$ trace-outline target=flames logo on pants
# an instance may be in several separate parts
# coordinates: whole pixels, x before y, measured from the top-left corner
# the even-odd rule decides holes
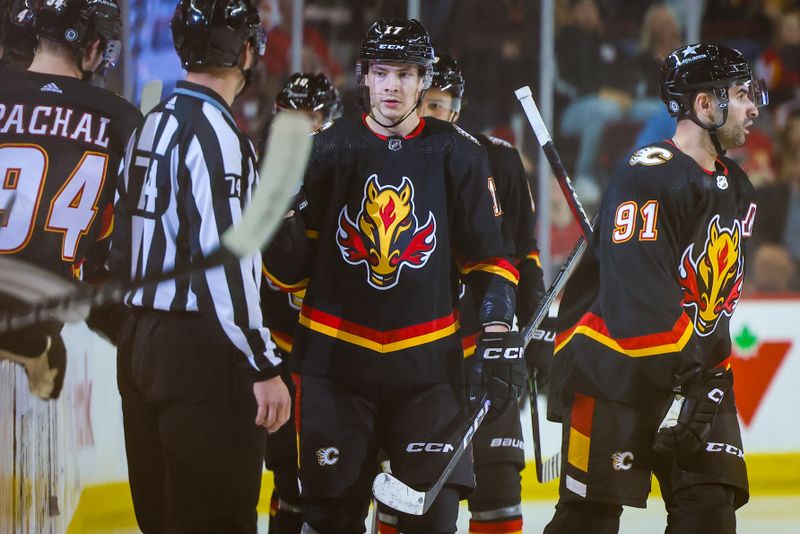
[[[371,286],[381,291],[397,285],[402,267],[419,268],[424,266],[436,245],[436,220],[430,212],[424,226],[419,226],[414,210],[414,187],[409,177],[403,177],[401,185],[397,187],[379,185],[377,174],[372,174],[366,182],[363,201],[355,223],[350,218],[345,205],[339,214],[339,227],[336,239],[344,260],[351,265],[365,264],[368,270],[367,279]]]
[[[683,290],[683,305],[687,310],[693,310],[695,331],[701,336],[706,336],[712,333],[722,315],[731,316],[741,295],[744,266],[741,244],[740,221],[735,221],[732,229],[719,226],[719,215],[716,215],[709,224],[707,238],[704,249],[695,260],[693,256],[694,244],[690,245],[683,254],[679,270],[680,284]]]

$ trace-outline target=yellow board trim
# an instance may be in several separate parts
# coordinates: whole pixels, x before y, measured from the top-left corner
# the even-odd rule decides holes
[[[615,351],[630,357],[643,357],[664,354],[681,351],[689,341],[693,332],[693,324],[689,323],[680,338],[676,343],[671,343],[639,349],[626,349],[619,345],[617,341],[585,325],[581,325],[575,328],[573,332],[558,345],[554,350],[554,354],[558,353],[575,335],[582,334],[610,348]]]
[[[114,482],[106,484],[84,487],[66,534],[92,534],[108,530],[128,528],[136,528],[136,523],[128,483],[124,482]],[[800,452],[753,454],[746,456],[750,485],[751,495],[768,497],[792,495],[800,495]],[[537,500],[547,500],[555,503],[558,497],[558,480],[545,484],[539,484],[536,480],[533,462],[528,462],[522,474],[522,499],[526,501]],[[273,487],[273,477],[271,472],[263,472],[261,490],[257,510],[260,515],[268,515],[271,494]],[[653,483],[651,498],[661,498],[657,483]]]

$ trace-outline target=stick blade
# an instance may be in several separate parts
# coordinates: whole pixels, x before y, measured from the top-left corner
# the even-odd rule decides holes
[[[0,292],[24,303],[34,305],[47,299],[56,298],[62,298],[79,293],[79,287],[74,281],[64,278],[24,260],[10,256],[0,256]],[[67,309],[55,310],[54,317],[62,322],[78,322],[83,320],[89,315],[90,307],[87,303]]]
[[[425,494],[411,488],[389,473],[380,473],[373,481],[372,491],[375,498],[382,503],[397,511],[412,515],[422,515],[426,512],[425,501]]]
[[[140,101],[140,110],[143,116],[148,113],[160,102],[163,89],[163,84],[161,80],[155,79],[146,83],[142,89]]]
[[[291,202],[299,191],[311,151],[311,122],[302,112],[284,111],[275,116],[270,131],[267,148],[259,168],[259,186],[255,189],[249,206],[238,225],[229,229],[222,237],[222,245],[237,257],[245,257],[261,249],[269,240],[287,211]]]

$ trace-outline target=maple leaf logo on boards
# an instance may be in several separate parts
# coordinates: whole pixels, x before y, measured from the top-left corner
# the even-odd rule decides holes
[[[734,387],[737,409],[745,427],[749,427],[754,420],[763,399],[792,345],[791,341],[761,341],[746,324],[741,331],[733,336],[734,347],[732,365],[735,377],[734,382]]]

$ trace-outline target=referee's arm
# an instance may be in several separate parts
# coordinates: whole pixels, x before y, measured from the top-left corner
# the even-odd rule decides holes
[[[243,157],[238,137],[231,128],[213,128],[208,123],[198,128],[188,144],[184,161],[189,175],[186,207],[189,224],[191,253],[193,258],[205,257],[218,249],[222,232],[240,221],[244,207],[248,205],[256,178],[253,158]],[[245,355],[254,372],[254,381],[262,381],[276,376],[281,359],[275,354],[269,331],[264,325],[260,304],[261,255],[257,252],[236,262],[210,269],[194,278],[192,284],[202,310],[213,310],[223,330],[235,347]]]

